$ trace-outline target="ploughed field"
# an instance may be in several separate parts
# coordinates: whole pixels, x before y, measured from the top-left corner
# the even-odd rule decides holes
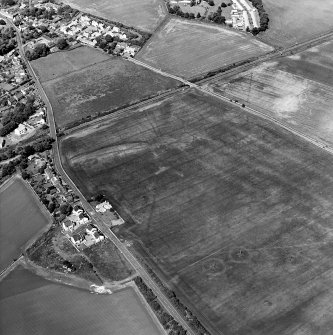
[[[150,65],[170,73],[187,78],[192,78],[224,66],[264,54],[274,49],[247,34],[244,34],[231,29],[227,29],[217,25],[207,25],[199,23],[172,18],[165,25],[165,26],[156,32],[137,55],[138,59],[145,62]]]
[[[48,224],[49,218],[46,213],[41,211],[40,204],[38,203],[31,190],[27,188],[27,187],[21,179],[15,178],[0,187],[0,270],[11,264],[11,262],[21,254],[26,243],[39,231]]]
[[[162,333],[133,289],[129,288],[109,295],[102,295],[92,294],[87,291],[53,283],[35,275],[22,267],[18,267],[7,276],[0,284],[0,327],[2,335],[21,335],[48,334],[52,335],[67,334],[75,335],[86,334],[102,335],[106,334],[117,335],[158,335]]]
[[[278,61],[266,62],[252,69],[235,75],[212,81],[204,85],[215,92],[235,98],[274,118],[284,122],[295,129],[311,137],[325,141],[332,146],[333,144],[333,42],[331,41],[295,55],[283,58]]]
[[[126,25],[138,28],[149,32],[153,32],[166,15],[166,10],[161,0],[144,0],[140,1],[132,0],[96,0],[93,2],[89,0],[66,0],[64,2],[84,12],[88,13],[107,19],[120,22]]]
[[[108,112],[112,109],[134,103],[163,91],[174,88],[180,83],[176,80],[159,75],[152,71],[125,60],[121,57],[107,56],[99,51],[88,47],[81,47],[70,51],[51,55],[32,62],[33,67],[41,80],[52,106],[57,127],[62,128],[77,121]]]
[[[326,32],[333,29],[333,1],[329,0],[322,1],[312,0],[263,0],[264,7],[269,16],[269,29],[262,34],[262,39],[272,44],[280,46],[287,46],[313,38]]]
[[[190,90],[145,107],[124,113],[116,113],[99,123],[85,127],[62,140],[61,149],[64,166],[71,177],[87,197],[102,191],[116,205],[129,223],[121,227],[118,234],[127,239],[142,243],[135,244],[144,256],[150,255],[151,260],[185,302],[213,333],[258,335],[331,334],[333,319],[333,241],[332,237],[333,201],[333,158],[290,133],[251,115],[236,107]]]

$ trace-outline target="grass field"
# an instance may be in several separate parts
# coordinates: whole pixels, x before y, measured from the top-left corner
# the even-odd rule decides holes
[[[208,324],[216,333],[258,335],[330,334],[332,329],[333,293],[333,246],[331,221],[333,217],[333,158],[283,130],[245,113],[236,107],[212,99],[200,93],[190,91],[125,114],[118,113],[91,128],[87,127],[65,138],[61,146],[64,164],[71,177],[87,197],[100,192],[105,194],[116,204],[123,215],[129,214],[135,222],[123,227],[119,234],[128,239],[138,239],[164,275],[197,315],[203,315]]]
[[[270,18],[269,28],[262,36],[264,41],[280,46],[286,46],[309,39],[333,29],[333,3],[331,0],[318,2],[317,0],[278,0],[263,0],[264,7]]]
[[[88,0],[66,0],[65,3],[69,4],[73,7],[88,13],[111,20],[117,21],[129,26],[135,27],[152,33],[157,27],[166,14],[166,10],[163,4],[163,0],[144,0],[140,1],[132,0],[114,0],[110,1],[106,0],[96,0],[92,2]]]
[[[226,77],[221,80],[213,81],[207,86],[217,92],[233,97],[275,118],[288,124],[299,131],[310,136],[327,142],[327,144],[333,145],[333,115],[332,111],[333,101],[333,42],[329,42],[297,54],[277,61],[264,63],[252,69],[230,77]]]
[[[61,53],[61,57],[54,55],[39,59],[32,64],[41,79],[44,88],[49,98],[53,108],[57,126],[61,128],[73,122],[103,113],[118,107],[127,105],[177,86],[179,82],[170,78],[164,77],[142,67],[118,57],[109,57],[91,48],[85,47],[70,51],[66,53]]]
[[[188,78],[197,76],[215,69],[221,67],[244,60],[248,58],[261,55],[272,50],[271,47],[253,38],[249,35],[215,25],[208,25],[172,18],[167,24],[152,37],[138,54],[137,58],[155,67],[160,68],[167,72]]]
[[[128,289],[108,295],[91,294],[86,291],[64,286],[47,281],[19,267],[9,274],[0,284],[0,327],[2,335],[21,335],[48,334],[52,335],[67,334],[75,335],[88,334],[102,335],[106,334],[115,335],[157,335],[161,334],[152,318],[141,302],[133,289]]]
[[[53,53],[46,57],[43,57],[33,61],[31,63],[37,75],[41,82],[44,82],[58,78],[71,73],[71,72],[78,71],[85,68],[104,61],[110,60],[110,56],[93,48],[87,47],[78,47],[78,48],[68,51]]]
[[[37,201],[31,192],[20,179],[13,179],[12,181],[4,185],[0,190],[0,270],[7,266],[22,253],[24,245],[39,231],[48,224],[49,218],[41,210]]]

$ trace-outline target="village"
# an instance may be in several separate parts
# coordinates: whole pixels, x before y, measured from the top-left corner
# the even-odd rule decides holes
[[[90,15],[81,13],[67,5],[58,4],[53,2],[38,1],[31,4],[23,2],[19,5],[7,9],[1,9],[0,13],[12,20],[19,29],[24,45],[25,51],[31,54],[35,49],[37,45],[44,44],[47,48],[48,52],[56,52],[65,48],[72,47],[79,44],[87,45],[91,47],[98,47],[111,54],[124,57],[134,57],[144,42],[144,37],[136,30],[112,23],[106,20],[99,19]],[[59,44],[59,40],[63,41],[65,38],[65,44]]]

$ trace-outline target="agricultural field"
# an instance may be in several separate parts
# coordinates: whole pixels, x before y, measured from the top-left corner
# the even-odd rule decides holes
[[[143,61],[154,67],[159,68],[167,72],[187,78],[192,78],[224,66],[267,53],[274,49],[269,46],[261,42],[247,34],[238,32],[234,30],[215,25],[207,25],[200,23],[172,18],[167,23],[162,29],[155,33],[137,55],[138,59]]]
[[[163,0],[144,0],[140,1],[132,0],[97,0],[93,2],[89,0],[67,0],[63,2],[84,12],[88,13],[111,20],[120,22],[128,26],[134,27],[148,32],[152,32],[155,30],[166,15],[166,9]]]
[[[0,190],[0,270],[5,268],[16,258],[21,254],[26,243],[38,233],[41,229],[46,227],[51,218],[45,212],[41,210],[40,205],[37,200],[21,179],[17,178],[14,178],[2,186]]]
[[[44,88],[53,108],[57,127],[61,128],[76,121],[86,120],[92,116],[100,115],[118,107],[125,106],[176,87],[181,83],[173,79],[162,76],[154,72],[123,59],[119,57],[107,56],[96,50],[87,47],[73,50],[65,53],[60,57],[50,56],[36,60],[33,64],[35,70],[41,79]],[[82,58],[78,55],[82,49]]]
[[[144,258],[150,256],[152,267],[165,278],[181,298],[214,334],[257,335],[331,334],[333,319],[333,242],[332,238],[333,200],[333,157],[286,131],[266,121],[246,113],[237,107],[192,90],[188,90],[150,105],[122,113],[116,113],[99,123],[85,127],[62,139],[61,148],[64,167],[87,198],[97,193],[105,194],[127,220],[127,224],[119,228],[118,235],[132,241]]]
[[[333,101],[333,40],[298,54],[283,58],[277,61],[267,62],[247,71],[218,80],[212,80],[206,87],[218,93],[232,97],[274,118],[284,122],[295,129],[313,138],[325,141],[328,145],[333,145],[333,115],[332,111]]]
[[[53,283],[35,275],[19,266],[0,282],[0,327],[2,335],[21,335],[48,334],[52,335],[65,334],[79,335],[86,334],[105,335],[103,334],[120,335],[126,334],[131,335],[158,335],[162,334],[157,325],[141,302],[135,291],[131,288],[116,292],[111,295],[102,295],[92,294],[87,291]]]
[[[262,34],[262,39],[268,43],[280,46],[287,46],[313,38],[328,31],[333,29],[333,1],[321,1],[319,4],[317,0],[292,0],[294,1],[286,0],[263,0],[264,7],[270,18],[269,29]]]
[[[41,82],[46,82],[66,75],[72,73],[70,72],[78,71],[85,68],[104,61],[110,60],[110,56],[93,48],[82,46],[72,50],[54,53],[51,54],[46,57],[43,57],[36,60],[31,61],[31,64],[36,74]]]

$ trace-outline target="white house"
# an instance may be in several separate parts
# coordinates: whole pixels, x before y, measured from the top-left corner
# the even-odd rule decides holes
[[[64,220],[62,223],[62,227],[64,231],[69,232],[70,232],[74,231],[75,227],[75,223],[69,220]]]
[[[95,232],[97,231],[96,227],[94,227],[94,226],[90,224],[86,229],[86,233],[91,235]]]
[[[72,236],[71,235],[70,239],[73,244],[77,246],[79,246],[83,241],[84,240],[82,236],[77,234],[76,234]]]
[[[73,214],[78,216],[79,215],[82,213],[83,213],[83,211],[82,207],[81,207],[77,205],[75,205],[72,212]]]
[[[21,136],[25,135],[33,130],[33,128],[24,123],[25,124],[19,124],[18,126],[14,131],[15,135],[20,136]]]

